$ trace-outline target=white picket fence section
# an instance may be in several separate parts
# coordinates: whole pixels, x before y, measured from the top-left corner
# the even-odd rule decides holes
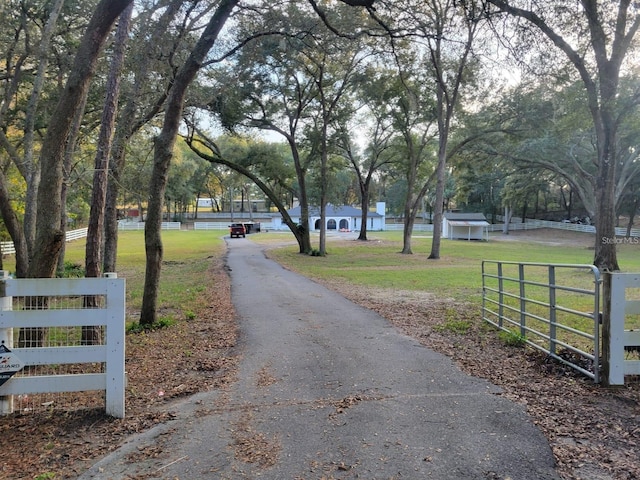
[[[525,223],[509,223],[509,231],[532,230],[542,228],[547,228],[561,230],[595,234],[595,226],[591,225],[562,222],[558,222],[542,220],[526,219]],[[627,227],[616,227],[615,232],[617,237],[627,237]],[[490,232],[498,232],[503,230],[504,224],[492,224],[488,226]],[[640,238],[640,228],[631,228],[630,235],[631,238]],[[627,243],[640,242],[640,240],[633,240]],[[621,239],[619,243],[624,243],[626,242]]]
[[[125,412],[125,280],[116,278],[116,274],[105,274],[105,278],[39,279],[10,279],[3,271],[3,278],[0,282],[0,338],[26,366],[81,364],[103,364],[102,373],[16,375],[0,386],[0,407],[3,413],[9,413],[12,408],[12,395],[63,392],[75,392],[101,390],[105,392],[105,409],[107,414],[119,418],[124,418]],[[12,348],[13,328],[63,328],[84,326],[103,326],[105,331],[103,344],[86,346],[79,345],[49,346],[26,348]],[[49,297],[49,308],[40,310],[28,309],[14,309],[14,297],[35,297]],[[78,306],[84,296],[99,296],[102,300],[100,306],[87,309]]]
[[[640,347],[640,328],[626,329],[626,320],[630,315],[640,319],[640,297],[637,293],[640,288],[640,273],[612,273],[611,296],[611,331],[610,352],[609,385],[623,385],[625,375],[640,375],[640,360],[629,360],[625,358],[626,354],[625,347]],[[635,298],[629,298],[629,293],[635,289]],[[634,325],[640,324],[637,320]]]
[[[145,226],[145,222],[131,222],[123,221],[118,223],[118,230],[144,230]],[[181,222],[161,222],[161,230],[181,230],[182,225]]]
[[[194,230],[220,230],[229,231],[229,222],[204,222],[198,221],[200,222],[194,222],[193,227],[194,225]]]
[[[67,242],[86,237],[88,229],[86,228],[78,229],[66,232],[66,240]],[[0,254],[6,255],[15,254],[15,249],[14,245],[12,241],[8,241],[4,242],[0,242]]]

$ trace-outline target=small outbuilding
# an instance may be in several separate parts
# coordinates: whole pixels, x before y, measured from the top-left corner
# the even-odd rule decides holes
[[[445,212],[443,216],[442,234],[443,238],[453,239],[474,240],[489,240],[488,223],[483,213],[459,213]]]

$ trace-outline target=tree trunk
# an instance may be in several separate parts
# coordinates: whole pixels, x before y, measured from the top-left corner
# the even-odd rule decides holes
[[[109,163],[110,176],[107,187],[105,210],[104,230],[105,240],[104,245],[103,272],[116,272],[117,258],[118,228],[118,211],[117,206],[118,202],[120,175],[124,166],[125,160],[125,138],[116,138],[111,159]]]
[[[411,241],[411,237],[413,230],[415,220],[415,216],[412,214],[410,209],[408,210],[405,208],[404,222],[403,227],[403,248],[401,252],[403,254],[412,254]]]
[[[110,153],[118,104],[120,80],[122,72],[126,45],[129,32],[129,26],[134,4],[130,4],[122,13],[119,18],[119,23],[115,39],[113,57],[107,81],[105,102],[102,117],[94,166],[94,173],[91,205],[85,252],[85,276],[89,278],[99,278],[102,273],[104,218]],[[84,326],[82,330],[81,345],[93,345],[102,343],[102,330],[100,326]],[[98,299],[94,296],[84,296],[84,308],[97,308]]]
[[[361,207],[362,213],[360,229],[358,240],[367,241],[367,229],[368,211],[369,197],[368,188],[366,188],[361,191]]]
[[[77,110],[75,119],[68,138],[64,156],[62,173],[63,175],[61,193],[61,201],[60,228],[62,232],[66,233],[68,225],[67,204],[70,176],[73,163],[73,159],[75,151],[76,143],[82,124],[82,120],[86,105],[87,97],[85,96],[80,107]],[[64,269],[64,265],[66,248],[66,240],[62,245],[58,259],[57,267],[57,271],[61,273]]]
[[[444,205],[444,195],[446,179],[447,150],[451,123],[454,115],[460,88],[463,82],[463,75],[474,37],[476,25],[475,20],[467,17],[467,36],[465,43],[464,52],[461,56],[456,67],[456,72],[451,81],[452,85],[448,86],[444,77],[441,38],[435,39],[435,45],[430,44],[431,65],[435,72],[438,80],[436,93],[437,101],[437,115],[439,140],[438,149],[438,163],[436,171],[436,190],[433,223],[434,221],[432,247],[428,259],[439,259],[442,233],[442,221]]]
[[[503,229],[503,234],[508,235],[509,233],[509,227],[511,219],[512,214],[512,210],[509,206],[505,206],[504,208]]]
[[[596,231],[594,261],[594,265],[604,271],[615,271],[620,269],[617,260],[615,234],[615,210],[614,189],[612,184],[615,167],[604,160],[600,167],[600,174],[596,182],[596,217],[595,221]]]
[[[441,144],[436,174],[436,190],[433,220],[433,234],[431,251],[428,259],[440,259],[440,249],[442,233],[442,224],[444,200],[444,194],[446,170],[446,132],[442,131],[440,133],[441,136],[440,143]]]
[[[300,254],[309,254],[312,250],[310,237],[309,218],[309,208],[306,184],[306,172],[302,165],[297,144],[293,136],[286,136],[292,153],[298,186],[299,190],[298,194],[301,212],[300,217],[300,223],[295,230],[294,234],[298,242]]]
[[[64,234],[60,229],[59,221],[61,212],[62,166],[67,139],[78,109],[83,103],[83,99],[87,95],[90,82],[95,70],[98,56],[115,20],[131,0],[101,0],[97,6],[81,41],[70,75],[49,123],[40,156],[40,162],[42,171],[41,184],[38,194],[38,216],[36,224],[36,239],[32,260],[29,267],[28,276],[32,278],[48,278],[54,276]]]
[[[4,173],[0,168],[0,211],[6,227],[14,244],[15,250],[16,271],[14,275],[18,278],[24,278],[27,273],[29,262],[26,240],[20,221],[14,209],[12,208],[9,194],[6,187],[7,183]],[[0,257],[2,256],[2,252],[0,252]]]
[[[132,3],[121,13],[115,40],[113,57],[107,81],[105,99],[94,166],[93,187],[85,253],[85,277],[100,277],[102,270],[104,221],[106,197],[107,179],[116,114],[118,106],[120,79],[122,73],[126,44],[129,31],[129,24],[133,9]]]
[[[327,130],[328,115],[325,111],[322,118],[323,123],[321,135],[322,135],[321,146],[321,166],[320,170],[321,178],[320,209],[320,224],[319,253],[322,257],[326,255],[326,231],[327,227],[326,220],[326,213],[328,182],[328,167],[327,169],[328,159]],[[325,101],[323,97],[323,111],[325,108]]]
[[[145,239],[146,267],[143,298],[140,321],[144,325],[151,325],[157,322],[157,299],[163,253],[161,237],[162,209],[166,188],[168,172],[183,110],[185,92],[199,70],[209,51],[215,42],[221,29],[239,0],[222,0],[216,10],[187,60],[177,74],[168,96],[162,129],[155,142],[153,171],[150,184],[147,217],[145,224]]]
[[[26,196],[24,220],[24,233],[29,251],[32,252],[35,244],[37,215],[36,203],[40,180],[40,166],[34,162],[34,147],[35,125],[39,102],[45,79],[48,62],[51,40],[64,0],[56,0],[53,5],[39,44],[37,62],[38,67],[26,112],[24,138],[24,163],[28,171]]]
[[[2,206],[2,212],[9,216],[4,220],[11,225],[7,225],[9,233],[12,237],[16,251],[16,274],[23,278],[27,274],[29,259],[32,254],[35,241],[36,211],[36,201],[40,178],[40,171],[39,164],[34,161],[36,128],[40,101],[47,70],[51,40],[64,0],[55,0],[50,7],[49,16],[39,39],[33,46],[37,45],[37,55],[33,61],[33,65],[38,65],[33,80],[33,84],[24,113],[23,135],[21,148],[22,157],[15,147],[9,144],[4,131],[2,135],[2,143],[26,182],[26,192],[22,225],[15,223],[15,213],[12,207],[8,204]],[[18,78],[24,75],[21,68],[16,65],[15,78],[5,95],[6,101],[18,94]],[[31,49],[33,45],[27,45],[27,52]],[[7,111],[3,107],[2,118]],[[9,196],[5,196],[6,201],[10,201]],[[1,188],[7,188],[5,183]],[[17,63],[22,64],[22,60]]]
[[[142,86],[147,81],[150,61],[155,53],[155,47],[159,44],[169,25],[179,10],[182,2],[178,0],[172,0],[158,21],[146,45],[149,47],[139,62],[136,62],[136,69],[133,90],[127,97],[127,101],[119,116],[113,142],[112,155],[109,163],[110,177],[107,188],[104,235],[105,235],[103,268],[103,272],[116,272],[117,258],[118,228],[118,213],[117,206],[118,202],[120,178],[126,162],[126,147],[131,137],[137,131],[160,110],[163,102],[160,100],[155,102],[153,107],[139,119],[135,118],[139,108],[139,98]],[[143,217],[141,205],[138,201],[138,208],[141,220]]]
[[[636,195],[629,213],[629,220],[627,226],[626,235],[627,239],[631,237],[631,232],[633,227],[635,216],[636,215],[640,200],[640,196]]]

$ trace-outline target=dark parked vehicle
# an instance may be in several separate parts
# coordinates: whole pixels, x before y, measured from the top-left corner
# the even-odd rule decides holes
[[[246,234],[257,233],[261,232],[261,224],[258,222],[246,222],[242,224],[244,225]]]
[[[244,225],[241,223],[235,223],[230,225],[230,236],[231,238],[236,237],[241,237],[239,236],[245,237],[246,235],[246,231]]]

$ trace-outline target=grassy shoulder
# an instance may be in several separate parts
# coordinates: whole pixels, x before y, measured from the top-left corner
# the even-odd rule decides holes
[[[157,424],[168,422],[174,417],[172,410],[176,401],[201,391],[222,389],[233,380],[238,359],[234,349],[237,337],[236,317],[231,300],[229,276],[223,266],[226,248],[223,238],[224,232],[169,232],[163,234],[165,257],[160,283],[159,314],[163,328],[137,331],[131,327],[137,321],[142,297],[145,263],[143,232],[121,232],[119,242],[118,277],[126,279],[127,299],[127,321],[130,326],[126,341],[127,386],[125,395],[126,415],[125,419],[113,419],[104,414],[102,392],[82,392],[55,396],[55,406],[61,413],[38,408],[0,418],[0,429],[4,440],[3,461],[0,465],[0,478],[23,480],[38,478],[76,478],[98,458],[117,448],[130,434],[146,430]],[[67,245],[66,261],[83,265],[85,242],[78,240]],[[139,456],[144,457],[148,452],[140,451]]]
[[[162,233],[164,255],[158,296],[159,318],[165,325],[184,319],[193,319],[197,311],[203,307],[201,303],[203,295],[207,288],[206,279],[206,272],[210,268],[212,259],[224,257],[226,248],[223,238],[227,231],[173,231],[169,230]],[[119,233],[118,245],[117,272],[119,278],[125,278],[126,284],[127,324],[136,323],[142,303],[145,272],[144,231],[125,231]],[[85,243],[82,239],[67,243],[65,261],[69,264],[77,264],[82,271],[84,267]],[[13,258],[8,258],[5,262],[5,268],[10,271],[13,267]]]
[[[542,243],[500,241],[496,238],[488,242],[472,242],[456,240],[442,240],[440,260],[428,260],[431,247],[431,238],[418,236],[412,238],[413,255],[402,255],[402,232],[370,232],[367,242],[331,239],[328,243],[328,254],[324,257],[312,257],[298,254],[297,246],[286,246],[270,250],[270,256],[288,268],[318,280],[340,280],[362,286],[431,292],[436,295],[463,301],[480,301],[482,293],[481,265],[483,260],[575,264],[592,264],[594,250],[582,244],[553,245]],[[626,245],[619,249],[619,261],[625,271],[640,271],[640,257],[637,246]],[[252,236],[253,241],[267,245],[274,243],[274,235],[284,235],[271,233]]]

